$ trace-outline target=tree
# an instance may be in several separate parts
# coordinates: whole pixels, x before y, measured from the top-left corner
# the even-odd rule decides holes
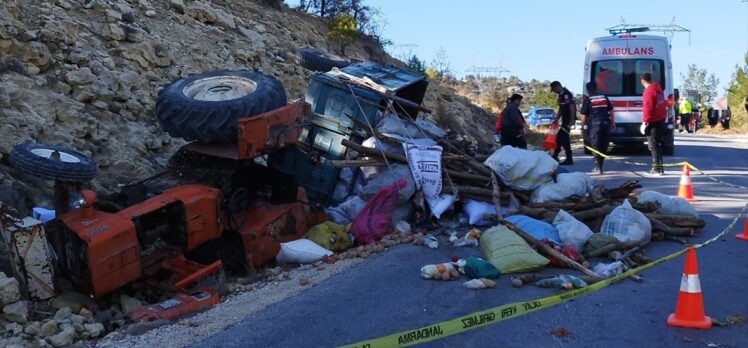
[[[530,105],[539,106],[549,106],[554,107],[557,103],[558,96],[547,88],[548,82],[542,83],[540,88],[536,89],[533,96],[530,100]]]
[[[355,42],[358,37],[358,33],[356,30],[356,20],[352,15],[346,12],[338,14],[331,18],[328,24],[328,31],[327,36],[329,40],[337,44],[340,50],[340,54],[345,55],[345,48]]]
[[[748,96],[748,54],[746,54],[744,58],[745,65],[743,66],[736,65],[736,70],[733,74],[727,92],[728,104],[732,114],[731,123],[731,127],[744,129],[748,128],[748,112],[745,108],[746,99]]]
[[[696,90],[700,97],[712,100],[717,96],[717,87],[719,84],[719,79],[716,78],[714,74],[708,74],[706,69],[700,69],[694,64],[689,64],[687,74],[680,73],[683,80],[681,87],[681,90]]]
[[[416,55],[414,55],[410,58],[409,58],[407,62],[409,69],[419,72],[424,73],[426,70],[426,66],[424,61],[419,59]]]
[[[451,74],[451,66],[448,59],[446,51],[443,47],[440,47],[431,63],[430,67],[432,67],[435,71],[435,77],[439,79],[443,79]]]

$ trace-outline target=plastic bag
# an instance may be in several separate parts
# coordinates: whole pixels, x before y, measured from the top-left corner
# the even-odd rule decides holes
[[[468,215],[469,219],[469,224],[475,226],[484,226],[493,224],[492,221],[483,219],[484,215],[495,215],[496,211],[495,206],[491,204],[468,199],[464,201],[463,207],[463,211]]]
[[[446,136],[448,134],[444,130],[437,126],[434,122],[424,119],[420,119],[415,121],[417,126],[431,137],[434,138],[441,138]]]
[[[514,189],[525,190],[533,190],[542,185],[552,181],[552,175],[556,170],[559,164],[554,159],[545,152],[520,149],[509,146],[505,146],[494,152],[484,163],[494,171],[503,182]]]
[[[431,209],[432,215],[438,219],[440,219],[442,214],[453,206],[456,200],[456,196],[449,194],[441,194],[437,204]]]
[[[542,279],[535,284],[540,287],[547,288],[555,288],[569,290],[577,288],[583,288],[589,285],[583,280],[571,275],[560,275],[552,278]]]
[[[368,148],[379,149],[385,152],[391,152],[399,154],[404,155],[404,151],[402,147],[398,145],[391,144],[380,140],[374,137],[371,137],[363,141],[361,145]],[[370,180],[378,174],[387,170],[387,167],[377,166],[364,166],[360,168],[364,180]],[[366,156],[362,159],[370,159],[371,157]]]
[[[465,275],[472,279],[481,278],[485,278],[494,279],[499,278],[500,274],[499,270],[495,266],[483,259],[474,257],[469,257],[466,261],[464,267],[464,271]]]
[[[570,173],[557,174],[557,183],[552,182],[541,186],[534,190],[531,196],[531,202],[538,203],[552,201],[560,201],[572,196],[584,196],[591,190],[593,186],[591,179],[586,173],[574,172]]]
[[[498,225],[483,232],[480,239],[480,248],[487,260],[493,265],[503,274],[519,272],[528,272],[542,267],[548,264],[549,260],[539,254],[532,248],[520,237],[515,233],[502,225]]]
[[[623,265],[620,261],[616,261],[608,264],[603,263],[599,263],[591,270],[595,273],[603,277],[612,277],[617,275],[623,272]]]
[[[547,239],[561,245],[561,242],[558,231],[550,224],[543,221],[537,220],[525,215],[513,215],[505,218],[505,220],[509,221],[537,240]]]
[[[367,185],[363,189],[359,196],[364,200],[368,200],[375,196],[381,188],[390,186],[395,182],[399,182],[400,179],[404,179],[397,194],[397,203],[404,203],[409,201],[416,191],[416,185],[412,175],[410,169],[407,165],[396,164],[391,166],[391,170],[386,170],[379,174],[369,181]]]
[[[360,244],[369,244],[378,241],[385,235],[391,232],[393,228],[392,218],[396,203],[399,188],[405,185],[405,179],[398,179],[395,183],[388,187],[384,187],[377,192],[375,196],[370,199],[356,217],[353,222],[351,228],[351,232]]]
[[[620,241],[624,243],[635,245],[646,245],[651,240],[651,225],[649,219],[642,213],[634,209],[627,199],[621,206],[615,208],[604,220],[601,229],[601,233],[612,235]]]
[[[349,233],[350,225],[340,225],[330,221],[326,221],[313,227],[306,233],[305,238],[313,241],[323,247],[332,251],[338,252],[346,250],[350,247],[352,243],[348,231]]]
[[[674,215],[679,215],[698,216],[698,214],[691,204],[686,200],[680,197],[670,196],[652,191],[645,191],[640,194],[637,201],[641,203],[652,202],[656,202],[660,204],[659,212],[663,214]]]
[[[316,262],[321,260],[325,257],[333,254],[333,252],[323,247],[308,239],[300,239],[284,243],[280,243],[281,250],[276,257],[277,263],[292,263],[307,264]]]
[[[593,233],[585,224],[577,220],[571,215],[561,209],[558,213],[553,222],[553,225],[558,231],[561,242],[570,246],[580,252],[583,250],[585,243],[589,240]]]
[[[484,278],[479,278],[481,279],[474,279],[467,281],[462,284],[462,286],[468,289],[494,288],[496,286],[496,282],[492,280]]]
[[[428,135],[424,134],[416,125],[413,121],[403,119],[394,114],[388,114],[381,119],[376,126],[377,132],[386,135],[394,135],[405,138],[414,139],[428,138]]]

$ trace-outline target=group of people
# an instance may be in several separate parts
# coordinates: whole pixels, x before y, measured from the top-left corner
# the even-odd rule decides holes
[[[608,151],[610,131],[616,128],[613,106],[607,96],[598,92],[598,85],[594,82],[588,82],[585,87],[587,92],[579,112],[584,134],[589,140],[589,146],[595,149],[593,173],[602,174],[604,158]],[[662,88],[659,83],[653,81],[650,73],[641,74],[640,82],[644,88],[642,99],[642,129],[647,138],[649,149],[652,155],[652,168],[649,174],[660,175],[664,174],[663,165],[663,145],[667,130],[665,122],[667,114],[667,106]],[[577,110],[573,95],[569,90],[563,87],[559,81],[553,81],[550,85],[551,90],[558,95],[558,111],[552,124],[556,124],[560,121],[553,158],[561,165],[573,165],[570,134],[572,126],[576,119]],[[527,149],[527,143],[525,137],[525,120],[519,108],[523,98],[520,94],[513,94],[500,114],[496,124],[496,133],[500,135],[501,146],[511,146]],[[566,156],[563,162],[558,158],[563,148]]]
[[[708,109],[699,102],[698,109],[700,115],[706,114],[707,120],[711,128],[713,128],[719,123],[725,130],[730,128],[731,111],[728,105],[725,110],[716,108],[712,105]],[[681,98],[677,105],[678,116],[680,121],[679,124],[679,133],[681,133],[685,130],[688,131],[690,123],[695,116],[692,103],[686,98]],[[698,118],[695,123],[698,125],[699,121]]]

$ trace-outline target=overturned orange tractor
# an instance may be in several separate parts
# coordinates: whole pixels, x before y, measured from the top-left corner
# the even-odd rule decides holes
[[[30,174],[55,180],[55,207],[58,217],[46,224],[48,238],[56,256],[55,268],[58,280],[67,279],[77,288],[98,297],[105,295],[135,280],[142,279],[153,285],[174,290],[185,288],[222,267],[246,271],[271,261],[280,250],[280,243],[300,238],[313,225],[321,221],[322,214],[309,204],[304,189],[298,187],[294,176],[277,172],[264,162],[264,156],[296,142],[304,125],[304,115],[310,112],[308,104],[303,101],[288,103],[282,85],[274,78],[250,71],[219,71],[195,75],[175,81],[160,92],[156,112],[162,127],[172,135],[193,141],[182,147],[171,159],[167,171],[122,187],[121,192],[100,198],[81,184],[93,178],[97,167],[92,160],[73,150],[38,144],[18,144],[11,152],[11,162],[17,168]],[[76,196],[74,207],[70,203],[70,195]]]

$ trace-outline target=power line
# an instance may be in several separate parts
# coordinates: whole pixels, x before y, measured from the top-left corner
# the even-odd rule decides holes
[[[672,22],[668,24],[630,24],[625,22],[624,18],[621,18],[621,24],[607,28],[605,29],[613,35],[638,32],[662,32],[667,37],[669,42],[672,42],[673,35],[677,32],[686,32],[689,36],[689,45],[690,43],[690,36],[691,30],[676,24],[674,16]]]

